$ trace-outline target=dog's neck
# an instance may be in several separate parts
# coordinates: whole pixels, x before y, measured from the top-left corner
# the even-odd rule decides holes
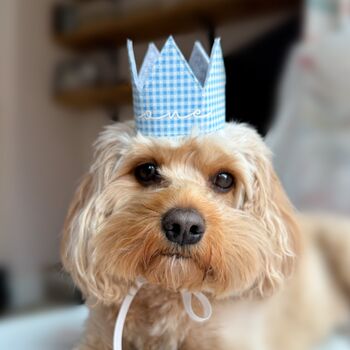
[[[187,335],[189,328],[195,323],[190,320],[183,306],[180,292],[167,291],[157,286],[151,285],[145,285],[137,294],[129,310],[124,328],[123,344],[123,349],[127,350],[136,348],[140,349],[144,348],[171,349],[179,348]],[[88,299],[87,303],[90,309],[90,316],[87,327],[87,332],[98,332],[97,337],[103,340],[103,346],[107,349],[112,349],[113,330],[115,322],[121,304],[116,305],[106,306],[99,303],[92,299]],[[198,305],[194,302],[194,309],[198,309]]]

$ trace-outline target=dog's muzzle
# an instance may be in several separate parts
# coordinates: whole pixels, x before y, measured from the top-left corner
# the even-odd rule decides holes
[[[182,246],[194,244],[198,243],[201,239],[205,232],[205,223],[203,218],[197,210],[193,209],[177,208],[173,208],[166,213],[162,218],[162,229],[166,236],[169,241],[178,244]]]

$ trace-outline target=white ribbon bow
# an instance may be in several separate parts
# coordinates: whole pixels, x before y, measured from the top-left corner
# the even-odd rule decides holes
[[[199,292],[192,293],[187,291],[181,292],[183,301],[184,307],[189,317],[193,320],[197,322],[203,322],[207,320],[211,317],[212,313],[212,308],[210,303],[207,297],[203,293]],[[143,280],[136,280],[136,287],[132,287],[129,292],[124,299],[121,305],[115,325],[113,341],[113,350],[122,350],[122,337],[123,329],[127,313],[132,302],[134,298],[139,290],[146,282]],[[192,294],[196,297],[201,304],[203,309],[204,315],[203,317],[199,316],[193,311],[192,304]]]

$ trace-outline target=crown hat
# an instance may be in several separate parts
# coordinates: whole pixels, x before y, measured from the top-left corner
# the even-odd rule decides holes
[[[220,43],[220,39],[215,40],[210,57],[210,59],[200,43],[196,41],[188,63],[179,49],[171,35],[160,52],[154,44],[150,44],[138,74],[133,49],[132,41],[128,40],[128,52],[130,67],[133,92],[133,104],[137,130],[146,136],[161,137],[180,137],[190,135],[194,132],[201,134],[211,133],[223,128],[225,124],[225,85],[226,81],[224,65]]]

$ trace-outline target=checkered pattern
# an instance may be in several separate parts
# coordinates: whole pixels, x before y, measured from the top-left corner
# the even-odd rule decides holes
[[[224,127],[225,119],[225,72],[219,38],[215,40],[210,59],[205,52],[200,44],[196,42],[189,64],[185,59],[172,37],[169,37],[160,54],[153,44],[150,45],[139,75],[138,75],[131,41],[128,42],[128,50],[132,77],[134,110],[137,129],[146,136],[165,137],[176,137],[189,135],[194,131],[201,134],[213,132]]]

